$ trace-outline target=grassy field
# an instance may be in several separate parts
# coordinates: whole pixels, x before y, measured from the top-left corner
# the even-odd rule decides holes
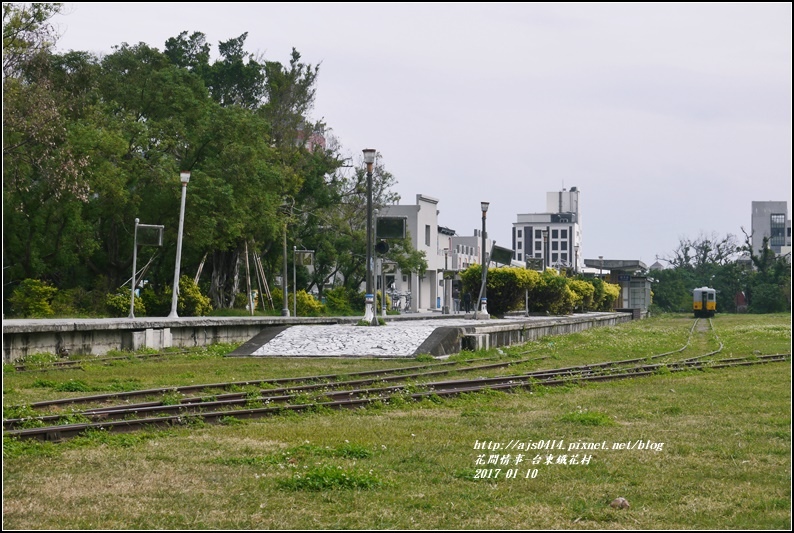
[[[791,365],[776,364],[660,375],[632,380],[509,393],[488,392],[451,399],[376,406],[354,411],[280,415],[269,419],[126,434],[95,433],[62,443],[28,443],[4,439],[3,484],[4,529],[791,529]],[[220,355],[231,348],[222,347],[161,362],[123,361],[111,366],[89,366],[82,370],[4,374],[4,406],[95,391],[317,374],[414,365],[416,361],[313,359],[224,359]],[[505,350],[504,357],[535,358],[510,372],[652,355],[684,346],[693,320],[686,315],[669,315],[564,337],[553,337]],[[691,347],[675,357],[689,357],[724,346],[722,354],[734,356],[791,352],[791,315],[721,315],[714,319],[716,333],[695,333]],[[617,510],[608,505],[615,497],[625,497],[631,507]],[[554,449],[531,449],[540,442],[553,442]],[[457,356],[463,358],[496,355],[492,352]]]

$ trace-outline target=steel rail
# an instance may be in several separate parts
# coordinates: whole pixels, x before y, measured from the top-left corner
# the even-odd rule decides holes
[[[319,408],[357,407],[375,401],[388,401],[393,397],[382,394],[404,391],[405,386],[395,386],[377,389],[363,389],[355,391],[339,391],[325,396],[330,397],[348,395],[346,399],[302,404],[291,404],[272,407],[191,413],[133,420],[121,420],[64,425],[6,431],[4,435],[21,438],[37,438],[43,440],[58,440],[74,436],[88,429],[115,431],[130,431],[140,427],[158,427],[182,424],[192,419],[201,419],[205,421],[216,421],[226,417],[249,418],[287,411],[301,411]],[[659,368],[666,366],[670,372],[679,372],[692,369],[717,368],[752,365],[789,360],[791,354],[775,354],[767,356],[752,356],[719,362],[683,361],[670,365],[659,364],[643,365],[622,373],[565,376],[560,379],[556,376],[538,380],[532,376],[508,376],[441,382],[423,385],[429,390],[400,396],[404,398],[420,399],[429,395],[450,396],[489,389],[496,390],[550,386],[593,381],[597,382],[652,375],[656,374]],[[283,397],[287,401],[296,397],[292,395]],[[358,397],[350,399],[355,393]],[[169,406],[178,408],[183,406]]]

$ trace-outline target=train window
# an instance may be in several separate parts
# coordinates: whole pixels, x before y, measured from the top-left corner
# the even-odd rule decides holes
[[[713,301],[715,298],[715,294],[713,293],[709,293],[708,295],[708,299],[711,301]]]

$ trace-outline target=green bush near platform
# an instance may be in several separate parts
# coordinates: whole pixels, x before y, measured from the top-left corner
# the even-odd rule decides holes
[[[43,281],[32,279],[24,279],[13,292],[9,300],[14,314],[22,317],[31,318],[43,318],[52,316],[54,313],[52,302],[59,290]]]
[[[488,269],[487,289],[486,293],[488,310],[491,315],[502,316],[508,312],[523,309],[527,298],[530,312],[560,315],[572,314],[575,310],[584,311],[610,311],[620,292],[620,286],[605,282],[600,279],[579,279],[569,278],[552,269],[548,269],[542,273],[531,270],[512,267],[501,267]],[[474,265],[460,273],[464,293],[468,292],[472,297],[472,303],[476,303],[481,285],[482,271],[479,265]]]

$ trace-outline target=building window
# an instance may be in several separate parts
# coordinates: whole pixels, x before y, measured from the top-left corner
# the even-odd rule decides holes
[[[542,230],[535,230],[535,238],[539,239],[542,238]]]
[[[561,237],[562,239],[566,239],[567,237],[567,230],[563,230],[565,229],[561,230]]]
[[[535,258],[539,259],[543,257],[542,256],[540,253],[536,253],[535,256]]]
[[[520,242],[517,242],[517,249],[522,249],[522,242],[518,241]]]
[[[426,246],[430,246],[430,235],[431,237],[430,225],[426,225],[425,228],[425,244]]]
[[[552,244],[552,250],[558,250],[558,243],[557,241],[553,241]]]
[[[557,229],[553,229],[555,230],[552,230],[552,238],[554,239],[558,239],[558,235],[559,231]]]
[[[535,244],[535,250],[541,250],[542,248],[542,242],[538,241],[536,241]]]
[[[769,243],[770,247],[776,247],[775,251],[779,253],[779,247],[785,245],[784,238],[786,227],[786,218],[785,214],[771,214],[770,219],[770,241]]]
[[[561,256],[561,261],[566,262],[568,261],[567,253],[562,253]]]
[[[518,229],[520,230],[517,230],[517,238],[521,238],[522,236],[522,230]]]
[[[517,258],[519,261],[522,260],[522,255],[523,254],[519,253],[517,254]]]
[[[555,263],[560,259],[558,259],[558,255],[557,253],[553,253],[552,256],[552,262]]]
[[[562,250],[566,250],[567,248],[567,241],[560,241],[560,249]]]

